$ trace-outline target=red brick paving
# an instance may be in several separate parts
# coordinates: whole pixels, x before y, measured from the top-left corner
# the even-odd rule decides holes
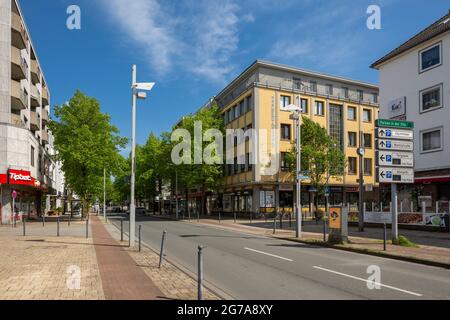
[[[97,216],[91,216],[91,229],[104,293],[107,300],[156,300],[164,298],[163,294],[156,286],[153,282],[135,262],[125,249],[127,248],[120,245],[114,240]]]

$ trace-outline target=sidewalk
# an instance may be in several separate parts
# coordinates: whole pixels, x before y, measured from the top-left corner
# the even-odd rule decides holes
[[[251,223],[249,220],[237,220],[235,224],[233,219],[221,220],[220,222],[216,219],[209,219],[201,218],[199,224],[207,225],[227,230],[243,232],[251,234],[278,238],[292,241],[318,245],[329,246],[333,248],[380,256],[430,265],[442,267],[450,269],[450,234],[439,235],[441,241],[448,241],[448,247],[425,245],[420,245],[416,248],[393,245],[388,240],[387,250],[383,252],[383,241],[374,238],[364,237],[349,236],[349,244],[331,246],[323,241],[323,233],[317,232],[302,232],[301,238],[296,238],[294,230],[284,229],[276,229],[276,233],[273,235],[273,221],[271,224],[272,228],[269,228],[264,221],[259,221]],[[191,223],[197,224],[197,219],[191,219]],[[283,225],[288,227],[288,220]],[[276,227],[279,228],[279,220]],[[186,219],[182,221],[188,222]],[[380,228],[378,232],[382,232]]]
[[[69,227],[67,222],[60,222],[60,237],[57,236],[57,223],[48,221],[44,227],[41,222],[26,222],[26,237],[23,236],[22,224],[18,223],[16,228],[9,226],[0,226],[0,300],[98,300],[113,299],[117,300],[144,299],[172,299],[193,300],[197,299],[197,285],[194,279],[169,262],[165,262],[160,270],[157,265],[159,260],[158,255],[148,248],[143,247],[142,252],[129,248],[127,242],[121,243],[119,231],[111,224],[105,223],[98,217],[90,215],[89,238],[86,238],[86,221],[72,221]],[[205,288],[204,299],[221,299]]]

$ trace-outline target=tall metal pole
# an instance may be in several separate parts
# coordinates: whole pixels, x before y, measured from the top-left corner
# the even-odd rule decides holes
[[[302,217],[301,194],[301,181],[300,177],[301,165],[301,133],[300,120],[300,116],[298,112],[295,113],[296,118],[295,122],[296,132],[296,151],[297,149],[296,156],[296,236],[298,239],[301,235]]]
[[[394,241],[398,239],[398,215],[397,194],[397,184],[392,182],[391,187],[391,204],[392,224],[392,240],[394,240]]]
[[[104,194],[103,205],[103,214],[105,221],[106,219],[106,168],[104,168],[104,192],[103,196]]]
[[[364,230],[364,222],[363,201],[363,189],[364,185],[363,176],[363,168],[364,156],[363,152],[358,152],[359,158],[359,203],[358,208],[359,206],[358,213],[358,230],[361,232],[365,231]],[[360,133],[360,138],[359,140],[360,150],[363,150],[363,134],[361,130]]]
[[[176,168],[175,174],[176,172],[176,177],[175,181],[176,179],[175,185],[176,183],[176,220],[178,220],[178,213],[179,209],[178,204],[178,172]]]
[[[135,242],[135,137],[136,115],[136,65],[133,65],[132,70],[132,139],[131,162],[131,184],[130,207],[129,235],[129,246],[134,248]]]

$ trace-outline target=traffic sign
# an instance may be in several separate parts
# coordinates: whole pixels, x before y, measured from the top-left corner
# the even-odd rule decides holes
[[[387,167],[380,167],[378,170],[378,181],[381,183],[414,183],[414,169],[410,168]]]
[[[379,139],[377,143],[378,149],[381,150],[387,150],[408,151],[413,151],[414,149],[414,145],[412,141],[402,141],[386,139]]]
[[[378,119],[376,125],[377,123],[377,127],[399,128],[409,129],[413,129],[414,127],[414,122],[406,121],[395,120],[387,119]]]
[[[391,139],[408,140],[413,140],[414,136],[413,132],[412,130],[392,129],[382,128],[378,128],[376,133],[378,138],[387,138]]]
[[[378,151],[377,159],[378,161],[377,162],[379,166],[386,166],[407,167],[414,167],[414,158],[413,153],[408,152],[386,151]]]
[[[18,191],[14,190],[12,192],[12,198],[15,199],[17,198],[17,192]]]

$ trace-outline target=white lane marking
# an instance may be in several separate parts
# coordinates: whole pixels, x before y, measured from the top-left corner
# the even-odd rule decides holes
[[[410,291],[387,285],[381,283],[373,282],[369,280],[350,275],[343,273],[324,268],[318,266],[314,266],[315,269],[317,269],[335,274],[343,276],[350,278],[368,283],[369,282],[379,286],[398,291],[412,295],[417,296],[422,298],[423,294],[417,293]]]
[[[272,254],[257,250],[245,247],[244,249],[247,250],[262,254],[277,258],[291,262],[294,262],[292,261],[294,260],[290,259],[276,255]]]

